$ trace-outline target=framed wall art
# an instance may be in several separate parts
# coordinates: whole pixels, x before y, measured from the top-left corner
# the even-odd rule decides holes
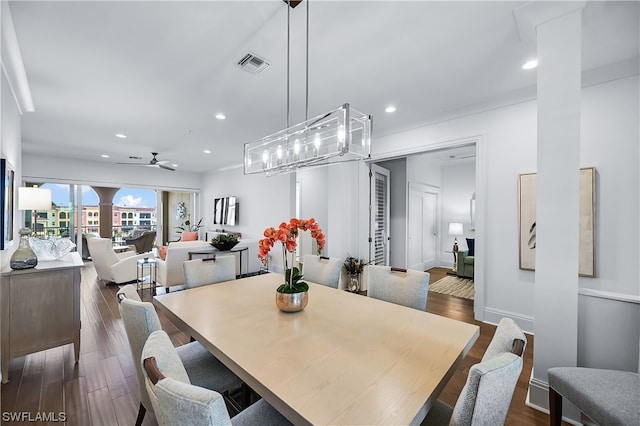
[[[579,275],[585,277],[595,277],[595,204],[596,172],[595,168],[581,168],[580,173],[579,240]],[[536,195],[537,189],[535,173],[519,174],[518,189],[519,233],[519,269],[534,270],[535,266],[536,231]]]
[[[2,176],[2,185],[0,185],[0,202],[2,205],[2,216],[0,220],[0,250],[4,250],[9,242],[13,241],[13,234],[14,192],[14,171],[10,164],[6,159],[0,159],[0,176]]]

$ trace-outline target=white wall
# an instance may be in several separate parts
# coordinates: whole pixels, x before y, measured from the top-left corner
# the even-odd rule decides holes
[[[21,124],[22,118],[12,93],[11,89],[4,73],[0,71],[1,88],[0,89],[1,100],[0,137],[0,156],[6,159],[10,165],[14,168],[15,173],[14,190],[17,194],[17,188],[21,180]],[[17,247],[19,236],[17,231],[22,226],[20,213],[17,209],[17,199],[14,195],[13,223],[13,240],[5,246],[5,250],[0,251],[0,268],[8,267],[10,258]]]
[[[454,237],[448,234],[449,224],[453,222],[462,223],[464,235],[457,237],[459,251],[467,250],[466,238],[475,238],[475,231],[470,231],[470,200],[475,191],[475,157],[456,161],[446,162],[441,166],[441,220],[440,224],[441,236],[440,258],[443,259],[442,264],[448,266],[453,266],[453,257],[451,253],[445,253],[445,251],[451,251],[453,247]]]
[[[481,135],[484,146],[481,155],[485,177],[484,223],[477,223],[477,228],[483,225],[486,237],[476,249],[485,263],[483,275],[480,279],[485,293],[485,319],[494,320],[504,315],[512,316],[526,329],[533,330],[533,292],[534,272],[519,270],[518,265],[518,226],[517,182],[519,173],[536,172],[536,102],[529,101],[376,139],[372,146],[374,158],[421,149],[438,143]],[[586,88],[582,91],[581,167],[595,166],[599,172],[596,220],[598,270],[596,279],[580,278],[580,285],[638,295],[638,282],[637,241],[639,209],[638,191],[632,190],[639,185],[638,166],[638,75]]]
[[[257,240],[263,238],[263,232],[268,227],[278,227],[281,222],[291,219],[291,207],[294,195],[290,183],[291,175],[282,175],[267,177],[260,175],[244,175],[242,169],[233,169],[224,172],[210,173],[204,176],[201,192],[201,201],[204,230],[220,229],[220,225],[213,225],[213,200],[220,197],[235,196],[238,204],[238,221],[236,226],[223,226],[225,230],[240,232],[243,239]],[[270,253],[270,268],[277,270],[282,267],[282,260],[281,249],[278,244]],[[257,253],[249,252],[250,262],[254,262]]]

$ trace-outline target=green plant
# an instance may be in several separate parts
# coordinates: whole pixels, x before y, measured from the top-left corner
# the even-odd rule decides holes
[[[364,269],[364,266],[368,263],[363,259],[358,259],[349,255],[344,261],[343,266],[345,270],[348,274],[355,275],[362,273]]]
[[[211,240],[211,245],[217,244],[238,243],[239,241],[238,237],[235,235],[220,234]]]
[[[285,274],[285,283],[280,285],[277,289],[277,292],[284,293],[297,293],[301,292],[308,291],[309,288],[307,283],[303,281],[299,281],[304,277],[300,274],[300,270],[296,267],[286,269]]]

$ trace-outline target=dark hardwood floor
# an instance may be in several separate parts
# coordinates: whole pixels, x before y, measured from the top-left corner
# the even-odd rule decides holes
[[[52,413],[57,417],[34,424],[61,424],[51,420],[60,419],[59,413],[65,413],[67,425],[89,426],[134,425],[139,402],[136,375],[126,336],[119,313],[116,298],[117,286],[106,287],[96,281],[96,275],[92,263],[88,262],[82,272],[81,305],[82,334],[80,363],[74,364],[72,345],[68,345],[14,359],[10,363],[9,382],[1,387],[2,424],[24,424],[24,422],[7,422],[5,417],[12,413],[29,412],[32,419]],[[481,329],[480,337],[444,390],[441,399],[453,406],[464,384],[469,367],[479,361],[494,333],[496,327],[473,321],[473,301],[430,292],[428,299],[428,311],[440,315],[479,325]],[[545,425],[549,423],[549,416],[524,405],[532,365],[533,337],[528,335],[529,340],[524,357],[524,368],[516,389],[507,420],[507,425]],[[189,342],[189,337],[176,328],[166,317],[159,313],[163,328],[170,336],[175,346]],[[431,271],[431,283],[446,275],[446,268],[435,268]],[[157,425],[152,413],[147,413],[143,425]],[[151,300],[150,291],[143,293],[143,300]]]

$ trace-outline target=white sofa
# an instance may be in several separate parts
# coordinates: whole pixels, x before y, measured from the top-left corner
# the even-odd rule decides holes
[[[207,241],[183,241],[171,242],[167,247],[165,259],[157,258],[157,281],[162,284],[168,293],[171,286],[184,284],[185,280],[182,262],[189,260],[189,252],[205,248],[209,249],[211,246]]]
[[[114,282],[118,284],[136,280],[137,278],[137,260],[142,259],[149,256],[149,254],[142,254],[138,255],[133,251],[128,251],[121,253],[115,253],[111,239],[107,238],[96,238],[87,238],[87,246],[93,262],[98,278],[104,281],[110,282]]]

